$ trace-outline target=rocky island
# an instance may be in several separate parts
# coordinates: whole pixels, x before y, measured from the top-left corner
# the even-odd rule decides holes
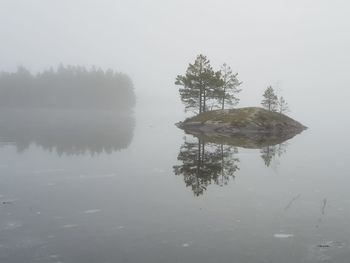
[[[268,137],[290,138],[306,129],[307,127],[285,115],[277,112],[270,111],[257,107],[247,107],[236,109],[207,111],[185,120],[186,121],[175,124],[180,128],[184,130],[188,133],[199,135],[199,134],[211,137],[220,135],[225,137],[238,136],[246,136],[252,138],[256,137],[260,138],[264,135]]]
[[[291,138],[307,128],[300,123],[285,115],[284,113],[289,112],[289,106],[284,97],[277,94],[271,85],[267,87],[263,94],[261,104],[263,108],[256,107],[234,108],[240,100],[237,96],[242,90],[241,87],[242,82],[238,78],[238,73],[233,73],[231,67],[224,63],[218,71],[214,70],[206,56],[200,54],[196,58],[194,63],[189,65],[184,75],[177,75],[175,84],[180,86],[179,91],[181,99],[185,106],[186,111],[191,110],[201,113],[195,116],[178,123],[176,125],[187,133],[207,142],[212,142],[244,147],[249,148],[259,148],[271,145],[279,144]],[[212,107],[222,109],[220,110],[207,110]],[[230,107],[231,109],[224,108]]]

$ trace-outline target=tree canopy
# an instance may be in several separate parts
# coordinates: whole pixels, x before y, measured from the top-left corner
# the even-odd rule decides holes
[[[242,83],[237,80],[237,74],[233,74],[231,68],[225,64],[223,66],[221,70],[217,71],[213,70],[209,60],[204,55],[200,54],[196,58],[194,63],[189,65],[186,71],[185,75],[178,75],[174,84],[182,86],[179,90],[181,99],[185,105],[185,109],[188,110],[192,109],[200,113],[208,110],[209,106],[209,102],[211,102],[211,107],[224,109],[225,105],[225,102],[230,105],[236,105],[239,101],[235,94],[241,91],[237,87]]]
[[[281,114],[289,112],[289,108],[288,104],[284,98],[283,96],[278,97],[277,95],[272,87],[273,86],[268,86],[263,95],[263,99],[261,103],[262,106],[267,109],[267,110],[281,113]]]
[[[277,110],[278,102],[278,98],[272,86],[268,86],[263,95],[263,101],[262,99],[261,105],[265,108],[270,111],[275,111]]]
[[[242,83],[237,79],[238,73],[233,74],[231,67],[224,63],[221,68],[221,78],[222,82],[218,90],[219,94],[218,98],[219,100],[219,104],[220,102],[222,111],[225,107],[225,103],[232,106],[236,106],[238,104],[239,100],[239,99],[236,94],[237,94],[242,90],[238,88]]]

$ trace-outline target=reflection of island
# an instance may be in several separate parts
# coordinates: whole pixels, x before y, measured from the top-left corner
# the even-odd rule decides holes
[[[203,140],[214,143],[221,144],[230,145],[243,148],[254,149],[261,149],[264,147],[280,144],[294,137],[297,133],[280,134],[258,133],[235,134],[231,136],[227,135],[207,133],[200,132],[186,131],[185,132]]]
[[[28,148],[32,143],[40,146],[49,151],[55,151],[59,154],[77,155],[86,153],[97,154],[104,152],[109,153],[127,148],[132,140],[135,121],[131,113],[122,114],[115,111],[102,111],[92,110],[88,111],[66,110],[3,110],[0,114],[0,140],[2,144],[7,143],[14,144],[19,152]]]
[[[193,135],[186,136],[177,158],[182,163],[174,166],[174,173],[177,175],[182,175],[187,186],[191,186],[192,190],[196,196],[203,194],[209,184],[227,185],[230,178],[234,178],[236,173],[239,169],[239,158],[237,158],[238,151],[238,147],[252,149],[260,149],[261,156],[265,165],[269,167],[273,159],[280,156],[285,153],[288,144],[286,141],[297,135],[289,133],[288,135],[282,134],[253,133],[241,134],[236,134],[231,136],[211,133],[207,134],[191,130],[185,133]],[[190,136],[192,140],[189,140]]]
[[[253,133],[241,134],[237,134],[232,136],[228,136],[215,134],[216,135],[210,134],[210,135],[203,133],[191,133],[202,140],[213,143],[231,145],[237,147],[252,149],[260,149],[262,159],[264,160],[265,165],[269,167],[273,158],[280,157],[286,152],[288,144],[285,142],[294,137],[298,133],[280,134]]]
[[[186,186],[191,186],[192,190],[196,196],[203,194],[207,187],[212,183],[222,186],[227,184],[230,178],[235,178],[235,172],[239,169],[238,165],[239,159],[234,156],[237,151],[236,147],[220,144],[208,143],[201,139],[195,138],[191,142],[186,138],[184,143],[181,147],[178,159],[181,163],[180,165],[176,165],[173,167],[176,175],[183,175]]]

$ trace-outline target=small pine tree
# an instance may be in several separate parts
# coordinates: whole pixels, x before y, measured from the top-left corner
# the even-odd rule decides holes
[[[262,99],[261,105],[265,108],[270,111],[277,111],[278,103],[278,98],[273,89],[272,86],[268,86],[263,95],[263,101]]]
[[[283,97],[284,96],[281,96],[278,101],[278,109],[279,113],[286,113],[290,111],[289,108],[288,104]]]
[[[234,74],[233,73],[230,67],[225,63],[224,63],[221,68],[221,85],[220,85],[218,90],[219,96],[219,102],[221,105],[222,111],[225,107],[225,103],[229,105],[234,106],[238,104],[239,100],[240,99],[236,97],[236,94],[240,92],[242,90],[238,88],[242,83],[237,78],[238,73]]]

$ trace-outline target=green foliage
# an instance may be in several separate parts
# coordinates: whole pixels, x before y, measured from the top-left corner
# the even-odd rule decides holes
[[[231,69],[224,63],[225,67],[220,71],[214,71],[210,64],[210,62],[205,55],[199,54],[194,63],[189,65],[185,75],[178,75],[174,84],[182,86],[179,90],[181,99],[185,105],[185,109],[188,110],[192,109],[197,110],[199,113],[207,111],[209,107],[209,102],[213,102],[212,107],[216,108],[220,107],[224,107],[224,103],[235,105],[238,103],[238,99],[234,95],[240,91],[237,87],[241,84],[237,79],[237,74],[233,74]]]
[[[197,56],[194,64],[189,64],[185,76],[179,75],[177,76],[175,84],[183,86],[183,87],[179,89],[181,99],[184,103],[186,109],[194,108],[198,108],[200,113],[206,110],[206,99],[209,94],[214,81],[216,75],[211,66],[209,61],[206,56],[201,54]]]
[[[241,91],[240,87],[242,83],[237,79],[238,73],[233,73],[231,67],[224,63],[219,71],[214,71],[206,56],[199,54],[196,58],[193,64],[189,64],[187,69],[185,75],[178,75],[176,79],[175,84],[180,86],[179,91],[182,102],[185,104],[185,111],[189,110],[193,110],[198,113],[206,112],[209,109],[220,109],[224,110],[226,106],[234,107],[239,103],[239,99],[237,96]],[[266,110],[274,112],[285,113],[289,111],[288,105],[283,97],[278,97],[275,92],[272,86],[268,86],[263,95],[263,99],[261,104]]]
[[[224,63],[221,68],[221,81],[220,85],[217,90],[219,103],[221,104],[221,109],[225,109],[225,104],[232,106],[236,106],[238,104],[239,100],[239,98],[235,95],[240,92],[241,92],[241,89],[237,88],[243,83],[238,80],[237,75],[238,77],[238,73],[233,74],[231,67],[230,67],[225,63]]]
[[[262,99],[261,105],[265,108],[270,111],[277,111],[278,102],[278,98],[272,86],[268,86],[263,95],[263,101]]]

